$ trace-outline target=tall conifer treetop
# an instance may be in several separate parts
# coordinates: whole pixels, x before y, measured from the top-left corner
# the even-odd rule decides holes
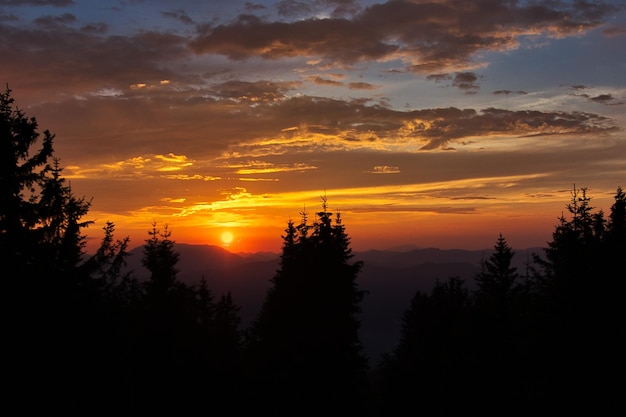
[[[281,401],[310,404],[321,401],[315,407],[331,406],[327,403],[333,398],[354,404],[355,396],[364,391],[367,360],[363,354],[358,332],[360,325],[357,315],[364,292],[358,289],[357,277],[362,267],[362,261],[351,262],[352,256],[349,239],[339,214],[334,216],[328,210],[325,197],[323,200],[322,210],[316,213],[314,224],[308,224],[308,213],[304,209],[299,225],[289,220],[283,236],[283,247],[279,266],[260,312],[252,327],[249,343],[250,350],[254,355],[257,373],[264,382],[267,396],[282,391]]]

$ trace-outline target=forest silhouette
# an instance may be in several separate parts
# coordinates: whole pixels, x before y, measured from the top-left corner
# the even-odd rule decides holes
[[[107,222],[100,245],[94,254],[86,254],[83,230],[94,222],[85,220],[92,202],[75,196],[64,177],[53,147],[54,135],[47,130],[39,134],[37,121],[16,107],[8,86],[0,96],[0,252],[6,309],[4,342],[5,396],[20,413],[55,412],[90,414],[120,413],[141,415],[223,413],[238,416],[286,416],[341,415],[354,416],[443,415],[474,412],[491,415],[523,415],[540,412],[596,414],[619,406],[623,325],[623,289],[626,248],[626,193],[618,186],[609,215],[594,209],[586,188],[574,188],[544,252],[534,256],[523,275],[511,264],[515,253],[502,234],[496,237],[492,255],[482,261],[472,289],[458,275],[437,282],[431,290],[408,294],[400,337],[394,348],[374,364],[364,353],[359,336],[361,302],[368,294],[358,286],[362,261],[354,261],[349,238],[339,212],[332,215],[323,197],[319,213],[302,212],[299,222],[288,221],[282,237],[280,261],[259,313],[249,326],[242,327],[239,307],[230,293],[215,294],[202,276],[195,286],[178,280],[178,254],[169,227],[152,224],[143,247],[142,265],[149,273],[149,280],[140,280],[125,269],[129,238],[116,239],[114,223]]]

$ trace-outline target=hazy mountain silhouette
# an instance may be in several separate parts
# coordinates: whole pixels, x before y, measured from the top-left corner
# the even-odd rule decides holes
[[[203,277],[216,298],[230,291],[236,304],[241,306],[242,325],[247,325],[260,309],[266,291],[269,287],[270,281],[278,267],[279,255],[265,252],[246,254],[238,254],[232,253],[218,246],[208,245],[195,245],[175,243],[175,251],[181,255],[177,266],[179,280],[187,284],[198,284]],[[142,265],[143,247],[137,247],[129,252],[127,268],[134,271],[134,275],[141,280],[149,279],[149,273]]]
[[[362,317],[361,339],[371,359],[378,359],[378,355],[388,351],[394,347],[400,334],[402,315],[409,306],[410,299],[418,290],[429,294],[437,280],[444,281],[450,277],[457,276],[466,280],[466,287],[471,290],[475,289],[474,277],[480,270],[480,263],[493,252],[493,248],[482,250],[467,250],[455,249],[445,250],[434,248],[413,248],[404,247],[391,250],[372,250],[355,253],[354,259],[364,261],[364,266],[359,278],[360,289],[369,291],[362,303]],[[521,250],[516,250],[513,264],[521,276],[525,276],[527,263],[531,258],[532,253],[542,254],[540,247]]]
[[[403,247],[390,250],[371,250],[354,253],[353,261],[364,261],[364,266],[358,278],[359,288],[368,292],[361,305],[361,340],[365,347],[367,356],[376,361],[380,354],[391,350],[397,342],[401,327],[402,314],[408,308],[411,297],[419,290],[428,293],[437,280],[445,280],[454,275],[466,280],[467,288],[474,289],[473,277],[480,269],[480,263],[492,253],[494,249],[472,250]],[[270,283],[279,265],[279,254],[269,252],[247,253],[232,253],[219,246],[176,243],[175,250],[180,254],[178,279],[188,284],[197,284],[203,276],[216,297],[230,291],[236,304],[241,307],[242,326],[247,326],[259,311]],[[138,247],[130,251],[127,268],[134,271],[135,276],[140,279],[148,279],[149,273],[142,265],[143,247]],[[521,276],[525,276],[526,264],[533,253],[543,253],[539,247],[515,251],[514,264]]]

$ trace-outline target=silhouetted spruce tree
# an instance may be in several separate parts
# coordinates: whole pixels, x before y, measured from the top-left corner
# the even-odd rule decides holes
[[[245,396],[246,384],[243,373],[242,364],[242,339],[240,327],[241,320],[239,315],[240,307],[236,305],[231,293],[224,294],[216,301],[212,291],[208,287],[206,279],[202,277],[200,283],[194,287],[196,300],[196,338],[193,344],[193,362],[192,373],[189,377],[193,382],[187,394],[191,402],[201,407],[210,404],[211,410],[217,413],[228,413],[240,416],[247,402],[242,400]]]
[[[527,378],[528,352],[529,345],[527,327],[527,318],[528,298],[516,268],[512,264],[515,253],[501,233],[489,258],[483,261],[481,271],[474,277],[478,287],[475,292],[475,300],[472,316],[473,338],[472,348],[474,358],[475,372],[483,375],[480,384],[476,384],[474,394],[480,398],[482,410],[493,412],[504,410],[509,414],[518,415],[528,410],[528,400],[525,394],[529,390]]]
[[[517,272],[517,268],[512,266],[512,261],[515,254],[512,249],[507,243],[505,238],[500,234],[494,247],[494,251],[487,260],[482,261],[481,266],[481,272],[476,275],[475,280],[477,284],[477,295],[479,298],[502,304],[505,304],[515,290],[515,284],[519,277]]]
[[[223,364],[229,364],[232,368],[239,360],[238,356],[240,351],[242,342],[240,329],[241,319],[239,314],[241,307],[235,303],[231,293],[227,292],[221,296],[215,307],[215,312],[213,328],[213,333],[217,343],[217,347],[218,355],[221,359]]]
[[[109,301],[123,305],[127,305],[138,302],[141,297],[141,290],[139,282],[133,275],[133,271],[124,271],[129,254],[128,249],[130,241],[129,236],[121,240],[116,240],[114,235],[115,229],[115,224],[108,220],[103,228],[104,234],[100,244],[95,253],[88,258],[81,266],[83,270],[101,289],[104,295]]]
[[[195,289],[197,305],[196,319],[200,333],[202,351],[200,355],[209,360],[206,366],[209,372],[214,374],[214,390],[221,389],[223,395],[229,395],[227,384],[232,387],[241,380],[241,362],[242,336],[240,327],[241,319],[239,314],[240,306],[236,305],[230,292],[223,294],[216,302],[212,291],[208,287],[206,279],[202,277],[200,283]]]
[[[620,363],[626,344],[624,340],[623,323],[625,318],[623,296],[626,289],[625,273],[626,247],[626,194],[620,185],[617,189],[611,208],[603,239],[604,245],[601,275],[594,280],[596,285],[599,289],[593,315],[595,317],[592,336],[594,340],[594,352],[599,360],[593,362],[593,369],[596,370],[595,376],[599,382],[596,388],[597,395],[596,400],[605,404],[606,410],[618,407],[621,396],[621,372],[615,371],[616,365]]]
[[[150,271],[150,278],[145,282],[144,317],[134,349],[137,361],[133,375],[134,384],[137,388],[133,410],[142,412],[146,410],[151,413],[192,413],[203,407],[224,411],[226,405],[231,408],[236,407],[235,396],[243,384],[241,377],[240,343],[238,307],[230,294],[225,294],[216,302],[204,279],[196,286],[187,285],[178,279],[178,269],[179,253],[175,251],[175,243],[171,238],[171,233],[166,225],[163,232],[159,231],[154,223],[144,246],[143,265]]]
[[[244,408],[234,403],[245,394],[246,386],[243,380],[242,357],[242,342],[240,308],[234,301],[231,293],[227,292],[221,296],[215,307],[215,314],[210,335],[213,341],[210,354],[214,359],[214,365],[211,370],[216,388],[215,397],[220,399],[223,404],[228,404],[228,408],[232,413]]]
[[[415,293],[402,317],[402,326],[399,342],[392,352],[384,355],[377,368],[377,380],[376,387],[380,397],[379,415],[397,415],[409,412],[422,412],[428,415],[450,415],[455,412],[462,412],[471,409],[471,403],[468,396],[475,377],[471,370],[470,308],[473,302],[461,278],[451,277],[444,281],[437,281],[429,294],[419,291]]]
[[[574,188],[571,194],[571,200],[567,207],[570,217],[561,216],[543,257],[535,256],[536,267],[533,280],[543,285],[535,300],[535,322],[540,333],[539,343],[543,344],[541,356],[537,358],[544,370],[542,374],[545,388],[541,401],[548,406],[566,412],[588,411],[611,402],[611,396],[606,394],[613,391],[605,376],[600,371],[616,360],[616,355],[611,355],[607,336],[615,331],[615,326],[605,327],[612,316],[606,309],[616,291],[607,268],[614,260],[606,243],[611,232],[602,211],[594,212],[586,188]],[[576,404],[571,403],[570,398],[580,399]]]
[[[153,223],[151,232],[149,232],[150,238],[145,241],[142,262],[143,266],[150,272],[150,278],[146,285],[146,289],[149,298],[156,302],[161,302],[166,298],[168,293],[173,291],[177,282],[177,278],[178,270],[176,266],[179,260],[179,255],[174,249],[174,241],[170,240],[171,234],[166,224],[163,234],[156,227],[156,223]]]
[[[7,274],[18,274],[22,278],[37,261],[35,257],[37,253],[36,249],[38,242],[35,230],[39,224],[38,201],[37,189],[46,174],[48,161],[53,155],[53,135],[46,130],[41,141],[40,149],[33,150],[40,138],[37,121],[34,117],[28,118],[21,109],[16,107],[8,85],[5,92],[0,94],[0,254],[3,266]]]
[[[23,284],[46,275],[47,279],[36,284],[36,288],[53,281],[51,274],[62,275],[67,280],[75,271],[82,259],[85,238],[80,231],[94,222],[80,220],[89,210],[90,202],[74,196],[69,185],[65,184],[58,158],[53,158],[53,135],[45,130],[40,150],[32,151],[40,136],[37,130],[38,126],[35,117],[27,118],[21,110],[13,106],[14,101],[8,89],[0,95],[0,180],[0,257],[8,271],[20,272],[18,282]]]
[[[53,136],[47,129],[40,138],[37,121],[33,116],[29,118],[15,105],[9,87],[0,96],[0,260],[4,269],[6,305],[10,312],[8,356],[12,365],[18,370],[17,374],[7,373],[19,395],[8,395],[13,399],[21,399],[25,407],[34,407],[45,403],[49,410],[79,408],[93,398],[92,384],[97,380],[97,371],[85,364],[95,364],[99,351],[96,335],[102,325],[99,312],[100,305],[97,290],[87,276],[79,270],[85,239],[80,231],[92,222],[82,220],[91,204],[84,199],[76,198],[62,176],[58,159],[53,158]],[[40,398],[36,403],[19,396],[27,394]],[[66,384],[59,384],[59,375],[65,375]]]
[[[103,228],[104,236],[98,248],[80,267],[81,273],[88,277],[98,294],[98,304],[94,319],[94,340],[99,349],[91,349],[92,358],[83,362],[82,366],[90,369],[94,376],[95,381],[91,383],[89,389],[94,394],[89,402],[101,404],[99,408],[102,413],[113,413],[122,409],[126,409],[135,402],[133,392],[137,389],[133,383],[132,371],[137,365],[135,345],[137,336],[142,330],[143,321],[141,315],[144,293],[140,283],[133,275],[132,271],[124,271],[128,254],[129,237],[117,241],[114,236],[115,225],[109,220]],[[115,387],[113,393],[110,387]]]
[[[41,267],[58,271],[68,279],[70,274],[78,271],[78,267],[83,260],[84,253],[83,249],[86,243],[86,236],[82,235],[82,230],[92,224],[94,221],[80,221],[88,213],[91,203],[84,198],[76,198],[72,192],[71,187],[65,184],[65,179],[61,175],[62,170],[59,165],[59,160],[54,158],[53,165],[46,168],[49,173],[42,178],[40,198],[38,203],[39,221],[40,226],[36,230],[38,236],[40,254],[38,256]]]
[[[552,241],[548,242],[548,247],[544,249],[545,258],[535,256],[535,262],[541,269],[543,281],[550,288],[545,288],[563,301],[572,300],[581,296],[585,293],[589,278],[594,276],[598,267],[598,255],[601,251],[601,244],[604,231],[604,220],[602,212],[593,213],[594,207],[591,206],[591,198],[587,194],[587,188],[576,189],[575,185],[571,193],[571,201],[567,205],[567,211],[571,214],[570,219],[563,215],[558,219],[559,222],[552,235]]]
[[[614,197],[614,203],[611,208],[608,235],[614,235],[614,238],[622,242],[626,239],[626,193],[621,186],[619,186]]]
[[[307,212],[303,211],[300,225],[289,221],[283,237],[283,247],[280,264],[261,310],[251,328],[247,342],[248,353],[252,356],[252,371],[259,393],[257,406],[268,415],[311,414],[330,409],[340,412],[356,412],[363,403],[366,384],[367,359],[363,355],[358,333],[360,324],[357,315],[364,292],[358,289],[356,278],[362,266],[361,262],[350,262],[352,255],[347,235],[339,215],[333,220],[323,197],[323,210],[317,213],[315,222],[311,225],[307,223]]]
[[[624,254],[626,254],[626,194],[620,185],[618,188],[614,197],[614,202],[611,208],[604,238],[606,245],[606,253],[607,263],[605,270],[610,280],[607,284],[611,286],[616,285],[620,285],[619,289],[624,289],[623,285]],[[622,293],[618,289],[617,293]]]
[[[144,316],[134,353],[137,357],[137,368],[134,375],[137,394],[135,409],[145,409],[150,413],[160,411],[169,412],[184,405],[183,398],[184,387],[188,387],[190,363],[193,359],[190,343],[193,338],[189,327],[193,320],[193,311],[188,310],[188,304],[196,299],[193,291],[177,279],[179,255],[174,248],[175,243],[171,238],[171,233],[166,225],[162,233],[154,223],[143,248],[142,264],[151,273],[148,281],[144,282]]]

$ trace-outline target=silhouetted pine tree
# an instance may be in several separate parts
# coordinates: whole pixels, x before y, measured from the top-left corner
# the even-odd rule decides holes
[[[604,246],[601,275],[597,277],[595,285],[600,289],[595,305],[593,317],[595,317],[592,336],[595,340],[593,344],[595,353],[599,360],[593,362],[596,378],[599,382],[596,388],[598,402],[603,402],[607,411],[618,407],[621,396],[621,373],[619,364],[626,346],[624,339],[623,323],[625,318],[623,296],[626,289],[626,269],[625,265],[626,255],[626,194],[620,185],[616,192],[604,235]]]
[[[411,300],[409,308],[403,313],[400,340],[391,353],[384,355],[376,370],[376,387],[380,400],[378,414],[382,416],[422,412],[428,415],[450,415],[455,412],[462,412],[472,408],[468,396],[475,376],[471,371],[471,337],[470,317],[471,299],[462,279],[454,276],[443,282],[437,281],[430,294],[418,290]]]
[[[307,212],[303,211],[301,223],[296,225],[289,221],[283,237],[283,247],[280,264],[261,310],[250,331],[247,343],[248,351],[252,358],[252,374],[259,394],[256,405],[269,416],[291,414],[308,415],[331,409],[340,412],[356,412],[363,403],[363,395],[367,387],[366,379],[367,361],[363,355],[358,333],[360,322],[356,316],[364,293],[358,289],[356,278],[362,266],[361,262],[350,262],[352,255],[348,237],[338,214],[334,222],[323,198],[323,211],[317,213],[316,220],[311,226],[307,222]]]
[[[138,302],[142,295],[140,285],[138,281],[133,275],[133,271],[124,271],[127,261],[129,255],[128,248],[130,241],[129,237],[119,240],[115,240],[114,234],[115,230],[115,224],[108,220],[103,228],[104,234],[100,245],[94,254],[89,257],[80,267],[90,278],[96,282],[103,292],[103,296],[111,302],[122,305],[127,305]]]
[[[604,220],[602,212],[593,213],[594,207],[591,206],[591,198],[587,194],[587,188],[577,189],[575,186],[571,193],[571,201],[567,205],[567,210],[572,217],[561,216],[552,236],[552,241],[548,242],[548,247],[544,249],[545,258],[535,256],[535,262],[542,270],[544,282],[550,287],[546,289],[559,296],[562,301],[575,299],[585,294],[589,278],[594,277],[597,271],[599,256],[602,248],[601,241],[604,231]]]
[[[177,280],[179,255],[174,248],[175,242],[171,239],[171,233],[166,225],[162,233],[154,223],[143,248],[142,264],[150,273],[150,278],[144,284],[143,320],[139,324],[139,332],[134,349],[137,361],[132,384],[137,388],[135,411],[146,409],[148,413],[159,412],[170,412],[185,405],[183,400],[185,389],[189,387],[190,368],[194,358],[191,344],[193,340],[190,327],[194,320],[194,311],[188,309],[191,302],[195,302],[195,292]]]
[[[0,259],[4,273],[6,305],[10,312],[8,346],[11,369],[17,369],[17,374],[8,373],[11,385],[18,393],[10,399],[21,399],[24,407],[35,407],[39,404],[46,404],[47,410],[70,410],[79,408],[93,399],[93,385],[97,379],[98,367],[91,367],[100,352],[97,342],[98,329],[102,326],[98,293],[89,278],[79,270],[85,238],[80,231],[92,222],[81,220],[88,210],[91,203],[75,197],[62,176],[58,159],[53,158],[53,135],[45,130],[38,149],[35,148],[40,138],[37,121],[34,117],[29,118],[15,106],[8,87],[0,96]],[[36,402],[20,396],[24,394],[39,398]],[[64,375],[66,384],[59,383],[59,375]]]
[[[216,302],[212,291],[208,288],[206,279],[202,277],[199,285],[195,286],[196,310],[195,317],[197,325],[195,329],[196,334],[193,346],[193,368],[189,379],[193,381],[187,394],[190,403],[195,404],[199,407],[209,407],[214,412],[241,415],[244,404],[248,403],[242,400],[245,396],[246,384],[242,368],[242,339],[240,327],[241,320],[239,315],[240,307],[236,305],[230,293],[223,294]]]
[[[152,277],[143,287],[128,273],[123,273],[129,239],[113,242],[114,225],[108,221],[102,242],[96,253],[83,262],[85,238],[81,231],[93,222],[82,220],[90,208],[90,202],[75,196],[63,177],[59,160],[53,157],[53,135],[45,131],[40,149],[33,150],[39,138],[36,120],[26,116],[14,106],[9,88],[0,95],[0,260],[3,266],[5,308],[7,312],[5,374],[9,387],[7,395],[23,412],[70,413],[87,410],[109,413],[121,410],[137,413],[191,412],[215,399],[225,402],[232,398],[233,386],[224,381],[237,379],[238,342],[238,308],[228,293],[216,304],[176,279],[178,257],[168,230],[161,234],[154,224],[145,248],[143,262]],[[210,330],[202,328],[202,313],[197,306],[203,303],[211,304]],[[202,334],[208,334],[209,345],[201,345]],[[222,391],[208,393],[207,388],[220,386]],[[205,383],[213,378],[214,384]]]
[[[612,286],[616,284],[621,285],[620,289],[624,288],[623,283],[624,257],[626,253],[626,194],[622,187],[618,187],[614,198],[614,202],[610,210],[609,218],[604,236],[604,240],[606,244],[606,253],[608,261],[605,270],[611,281],[608,285]]]
[[[529,403],[527,392],[532,390],[534,386],[528,384],[529,373],[526,367],[530,364],[528,350],[532,344],[529,340],[527,309],[529,304],[528,293],[521,282],[517,269],[512,264],[515,253],[501,233],[489,258],[482,262],[482,270],[474,277],[478,287],[475,292],[475,302],[472,311],[472,344],[474,373],[482,375],[481,382],[473,386],[473,394],[480,399],[480,410],[491,413],[504,412],[508,415],[521,415],[528,411]]]
[[[154,224],[144,247],[143,265],[150,271],[150,279],[144,283],[143,320],[139,323],[138,336],[133,347],[135,359],[132,385],[136,391],[132,409],[138,412],[161,413],[192,413],[205,406],[221,412],[237,408],[233,402],[243,386],[240,355],[239,310],[230,294],[225,294],[216,302],[203,277],[198,286],[189,286],[179,280],[177,265],[179,257],[167,226],[161,233]]]
[[[612,402],[613,384],[608,382],[611,375],[605,372],[612,367],[618,356],[610,353],[616,341],[611,336],[621,324],[610,323],[614,314],[607,310],[607,305],[616,305],[614,295],[617,291],[615,285],[623,279],[611,280],[613,263],[624,255],[613,253],[607,243],[611,234],[611,221],[608,227],[602,211],[594,212],[585,188],[574,188],[567,209],[571,217],[562,216],[545,251],[545,258],[536,256],[535,282],[540,282],[542,290],[535,297],[533,313],[539,340],[543,347],[535,358],[543,370],[541,374],[545,388],[539,397],[545,406],[564,412],[598,412],[598,408]],[[579,400],[575,403],[571,402],[572,397]]]
[[[0,94],[0,250],[1,260],[7,274],[14,274],[24,280],[29,268],[38,261],[35,258],[38,241],[34,230],[40,222],[37,189],[47,172],[47,163],[53,154],[53,136],[48,130],[44,131],[40,149],[33,150],[40,138],[37,121],[34,117],[28,118],[21,109],[14,107],[14,100],[11,96],[11,90],[7,87],[5,92]]]
[[[146,284],[146,288],[148,299],[156,303],[164,302],[168,295],[174,291],[177,281],[177,277],[178,271],[176,267],[179,260],[179,255],[174,249],[174,241],[170,240],[171,234],[166,224],[163,234],[158,230],[154,222],[152,229],[149,233],[151,237],[145,241],[142,263],[150,273],[150,279]]]
[[[121,409],[126,409],[134,403],[135,379],[131,371],[137,366],[136,355],[136,340],[143,324],[140,313],[143,305],[143,289],[137,279],[132,275],[132,271],[124,271],[128,254],[129,237],[117,241],[114,236],[115,225],[109,220],[103,228],[104,236],[98,248],[80,267],[80,272],[89,278],[98,293],[98,307],[94,320],[94,338],[98,348],[91,351],[92,359],[83,362],[82,366],[90,368],[95,380],[89,388],[93,394],[89,402],[101,404],[99,408],[103,413],[113,413]],[[113,393],[110,387],[115,387]]]
[[[248,388],[243,373],[242,343],[240,307],[235,303],[230,291],[221,296],[215,307],[215,314],[211,333],[212,343],[212,348],[209,354],[214,360],[214,364],[211,368],[211,377],[213,381],[215,403],[219,402],[227,407],[223,410],[236,414],[240,413],[244,408],[240,402],[241,398],[245,397]]]
[[[517,268],[512,266],[512,261],[515,254],[512,249],[507,243],[505,238],[500,234],[494,247],[494,251],[487,260],[482,261],[482,268],[481,272],[477,274],[475,278],[477,285],[477,297],[488,300],[491,302],[506,302],[515,290],[515,285],[518,278]]]

